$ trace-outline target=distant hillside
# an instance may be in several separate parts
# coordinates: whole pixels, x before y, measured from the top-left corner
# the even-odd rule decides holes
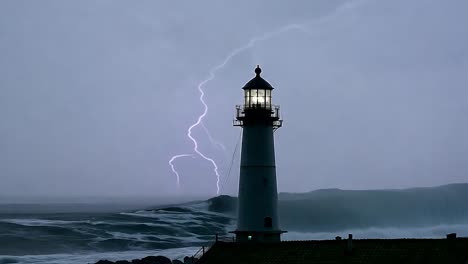
[[[280,221],[283,228],[290,230],[325,231],[332,231],[353,228],[382,227],[405,227],[446,224],[463,224],[468,223],[468,183],[462,184],[453,184],[436,187],[403,189],[404,190],[351,190],[329,189],[318,190],[305,193],[280,193],[279,198]],[[220,196],[209,200],[211,210],[219,212],[225,212],[235,213],[237,205],[237,198],[226,196]]]

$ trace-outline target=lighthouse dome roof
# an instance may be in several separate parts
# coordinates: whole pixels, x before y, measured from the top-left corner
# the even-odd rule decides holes
[[[242,89],[246,90],[247,89],[265,89],[270,90],[274,89],[269,83],[260,76],[261,71],[262,71],[260,67],[257,64],[257,68],[255,70],[256,76],[248,82],[245,85]]]

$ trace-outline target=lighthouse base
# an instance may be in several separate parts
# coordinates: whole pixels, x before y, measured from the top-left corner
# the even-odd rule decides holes
[[[257,242],[255,243],[262,242],[268,243],[275,242],[280,242],[281,238],[280,237],[282,233],[286,233],[288,231],[275,230],[277,231],[242,231],[236,230],[236,231],[229,232],[232,233],[236,234],[236,242]]]

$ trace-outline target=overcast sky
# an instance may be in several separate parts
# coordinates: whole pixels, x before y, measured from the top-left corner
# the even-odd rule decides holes
[[[242,102],[242,86],[254,76],[253,70],[256,64],[261,64],[264,76],[275,88],[272,100],[281,106],[285,125],[276,132],[276,147],[278,186],[280,191],[306,191],[322,188],[366,189],[429,186],[458,182],[468,182],[468,0],[386,0],[218,1],[121,1],[1,0],[0,5],[0,195],[71,195],[140,196],[194,194],[215,195],[216,179],[210,163],[200,158],[180,158],[175,163],[181,177],[179,190],[168,162],[172,155],[193,153],[193,145],[186,135],[187,129],[203,111],[196,85],[209,77],[210,70],[223,62],[230,53],[267,33],[267,38],[238,53],[204,86],[209,112],[203,122],[214,139],[225,144],[226,151],[212,144],[201,126],[192,130],[203,152],[217,162],[224,183],[240,129],[232,126],[235,105]],[[223,186],[222,193],[237,194],[239,160],[237,156],[230,178]],[[276,34],[269,34],[293,24],[300,25]]]

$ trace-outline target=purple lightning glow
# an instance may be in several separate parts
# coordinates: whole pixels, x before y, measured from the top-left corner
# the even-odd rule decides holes
[[[306,23],[298,24],[291,24],[270,32],[268,32],[259,37],[254,37],[245,45],[231,51],[220,64],[210,69],[208,78],[198,84],[197,88],[200,93],[199,99],[204,108],[203,113],[198,117],[197,121],[188,128],[187,133],[188,138],[193,142],[194,147],[193,149],[196,154],[212,164],[214,172],[216,176],[216,194],[219,195],[220,189],[220,175],[218,171],[218,167],[215,161],[198,150],[198,143],[192,135],[192,130],[199,125],[204,129],[212,144],[217,145],[211,136],[208,129],[204,125],[202,121],[207,114],[209,109],[208,106],[204,100],[205,93],[203,89],[204,86],[215,78],[217,72],[226,66],[231,60],[234,57],[242,52],[251,48],[258,42],[266,40],[282,34],[292,30],[298,30],[308,34],[312,33],[304,27],[310,23]],[[359,0],[355,1],[349,2],[337,8],[332,14],[322,17],[313,21],[315,25],[322,23],[342,13],[343,11],[353,9],[357,6],[369,0]],[[187,154],[182,154],[180,155],[175,155],[170,159],[169,164],[177,178],[177,184],[180,185],[180,177],[173,164],[176,159],[193,155]],[[220,146],[224,146],[220,142]]]
[[[211,135],[211,134],[207,128],[202,121],[201,125],[203,129],[208,137],[209,140],[212,145],[220,149],[226,154],[227,154],[226,148],[224,144],[214,139]]]
[[[200,93],[199,101],[202,103],[204,107],[204,111],[203,112],[198,118],[196,122],[190,126],[187,132],[187,136],[190,138],[194,145],[194,150],[199,156],[208,161],[212,164],[214,168],[214,172],[216,176],[216,184],[217,190],[216,194],[219,195],[219,184],[220,176],[218,171],[218,167],[216,163],[213,159],[208,157],[202,153],[198,150],[198,143],[194,137],[192,137],[192,129],[201,124],[203,118],[207,115],[208,111],[208,106],[204,100],[204,96],[205,94],[203,89],[202,88],[206,83],[210,81],[215,77],[213,73],[211,71],[210,74],[210,78],[207,79],[201,82],[197,87]]]
[[[225,67],[233,57],[246,50],[253,47],[256,42],[260,41],[265,40],[293,29],[298,29],[305,30],[299,25],[294,24],[281,28],[277,30],[263,35],[263,36],[254,38],[249,41],[248,44],[234,50],[224,59],[222,63],[212,68],[209,72],[209,77],[198,84],[197,88],[200,93],[199,99],[203,106],[204,110],[202,114],[198,117],[197,121],[188,128],[187,135],[189,139],[193,142],[194,148],[194,152],[204,159],[210,162],[214,168],[213,170],[216,176],[216,194],[219,195],[220,187],[220,178],[219,169],[215,161],[198,150],[198,143],[196,139],[192,136],[192,130],[196,127],[200,125],[204,126],[202,122],[203,118],[207,115],[209,109],[204,99],[205,93],[203,88],[206,84],[214,79],[216,75],[216,72]],[[171,158],[170,163],[172,170],[176,176],[179,180],[179,176],[172,163],[175,159],[188,156],[186,153],[181,155],[177,155]],[[211,138],[208,129],[204,127],[207,134]]]
[[[193,155],[191,154],[179,154],[181,155],[176,155],[172,157],[169,161],[169,164],[173,173],[176,175],[177,183],[177,188],[180,189],[180,176],[176,169],[175,168],[173,163],[175,159],[183,157],[193,157]]]

